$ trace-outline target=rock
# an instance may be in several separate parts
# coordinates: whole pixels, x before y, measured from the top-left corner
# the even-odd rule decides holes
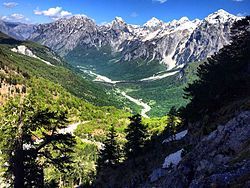
[[[250,180],[250,158],[249,154],[250,148],[250,111],[243,111],[223,125],[219,125],[216,130],[203,138],[200,142],[195,142],[197,143],[193,149],[180,161],[176,168],[174,168],[166,173],[163,177],[161,175],[161,181],[155,181],[152,186],[161,187],[188,187],[192,188],[213,187],[227,187],[231,186],[240,187],[248,187]],[[189,140],[194,140],[191,137]]]
[[[110,23],[105,25],[98,25],[91,19],[85,16],[75,16],[68,18],[58,20],[52,23],[36,25],[19,24],[15,25],[5,22],[0,22],[0,31],[20,39],[27,39],[38,42],[51,48],[57,52],[62,56],[66,57],[71,52],[79,52],[79,48],[85,59],[89,49],[98,51],[108,47],[111,49],[111,55],[119,54],[119,61],[134,61],[140,59],[150,62],[154,60],[165,64],[169,70],[177,66],[182,66],[190,62],[203,60],[217,52],[225,45],[229,44],[230,28],[234,22],[241,18],[220,10],[209,15],[203,20],[190,20],[184,17],[179,20],[174,20],[168,23],[165,23],[155,18],[152,19],[143,26],[137,26],[125,23],[121,18],[117,17]],[[78,58],[79,53],[76,53]]]
[[[161,168],[157,168],[159,169],[155,169],[149,177],[150,178],[150,182],[153,182],[157,181],[157,180],[165,175],[166,175],[166,170]]]

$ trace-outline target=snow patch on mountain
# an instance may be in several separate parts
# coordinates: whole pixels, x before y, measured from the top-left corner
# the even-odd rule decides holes
[[[165,73],[161,75],[154,75],[150,77],[139,80],[141,81],[153,81],[162,79],[176,74],[180,72],[178,71],[172,71],[174,72]]]
[[[176,140],[176,141],[180,140],[186,136],[187,134],[187,130],[183,130],[185,131],[182,131],[176,134],[169,137],[162,142],[162,144],[167,143],[171,141],[172,141],[172,139]]]
[[[47,64],[47,65],[54,66],[54,65],[49,62],[42,59],[33,54],[33,52],[25,46],[24,45],[20,45],[20,46],[15,47],[17,48],[12,48],[11,51],[17,53],[31,57],[39,60]]]
[[[219,10],[211,14],[202,20],[197,19],[191,20],[185,17],[166,23],[154,17],[147,22],[142,26],[135,26],[127,23],[120,17],[116,17],[111,23],[103,25],[98,25],[92,20],[86,17],[74,17],[67,19],[62,19],[52,23],[44,24],[37,26],[29,39],[43,44],[60,53],[60,55],[65,56],[76,48],[81,48],[82,51],[95,48],[99,50],[103,47],[111,47],[111,54],[119,53],[121,56],[120,61],[135,61],[139,59],[145,60],[146,62],[155,61],[166,64],[169,70],[179,65],[186,64],[190,62],[202,60],[212,55],[220,50],[223,46],[228,44],[230,40],[230,29],[233,24],[239,17],[230,14],[223,10]]]
[[[164,162],[162,166],[162,168],[167,168],[171,166],[171,165],[175,166],[178,165],[181,160],[182,159],[181,154],[184,149],[180,149],[182,150],[178,150],[177,152],[171,154],[166,157]]]

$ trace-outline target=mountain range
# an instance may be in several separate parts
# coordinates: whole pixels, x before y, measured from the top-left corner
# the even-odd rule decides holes
[[[156,61],[166,66],[169,71],[175,67],[181,67],[190,62],[203,60],[217,52],[225,45],[230,43],[229,37],[230,33],[230,28],[234,22],[240,18],[229,13],[221,9],[209,15],[202,20],[196,19],[191,21],[186,17],[166,23],[154,17],[142,26],[128,24],[122,18],[117,17],[110,23],[103,25],[98,25],[91,19],[85,16],[74,16],[70,18],[61,19],[51,23],[35,25],[28,25],[28,24],[0,22],[0,30],[5,33],[20,40],[31,40],[42,44],[51,48],[62,56],[67,57],[75,56],[77,51],[78,58],[80,50],[80,57],[88,58],[89,51],[99,51],[99,54],[107,55],[104,49],[108,49],[111,53],[110,60],[115,63],[141,61],[149,63],[149,62]]]

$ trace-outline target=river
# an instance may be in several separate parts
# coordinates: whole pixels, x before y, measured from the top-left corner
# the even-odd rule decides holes
[[[130,81],[119,80],[121,81],[115,81],[107,77],[96,73],[90,70],[86,70],[86,68],[81,66],[77,66],[81,71],[85,73],[95,77],[96,78],[92,81],[99,82],[101,82],[111,84],[115,86],[118,83],[128,82]],[[146,114],[151,110],[151,108],[148,104],[144,102],[140,99],[137,99],[130,96],[125,92],[118,89],[115,90],[130,101],[142,107],[141,114],[143,117],[148,118],[150,117]],[[174,72],[169,72],[158,75],[157,74],[150,77],[145,78],[138,80],[138,82],[151,81],[159,80],[176,74],[180,71],[172,71]],[[130,82],[135,82],[136,81],[132,81]]]

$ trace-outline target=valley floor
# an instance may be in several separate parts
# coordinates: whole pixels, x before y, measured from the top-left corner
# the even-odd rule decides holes
[[[173,71],[161,72],[157,73],[152,76],[138,80],[115,80],[115,81],[107,77],[94,72],[96,70],[90,70],[82,66],[77,66],[81,71],[89,76],[94,80],[91,81],[98,82],[106,84],[109,84],[115,87],[116,89],[115,88],[116,93],[120,94],[121,95],[130,101],[139,106],[142,107],[141,111],[141,115],[146,118],[149,118],[149,115],[146,113],[149,113],[152,108],[148,103],[144,102],[143,102],[141,98],[139,99],[131,96],[126,92],[124,91],[124,87],[123,89],[119,88],[118,84],[127,84],[132,83],[130,84],[137,83],[148,83],[154,81],[160,80],[177,74],[180,72],[177,70]]]

